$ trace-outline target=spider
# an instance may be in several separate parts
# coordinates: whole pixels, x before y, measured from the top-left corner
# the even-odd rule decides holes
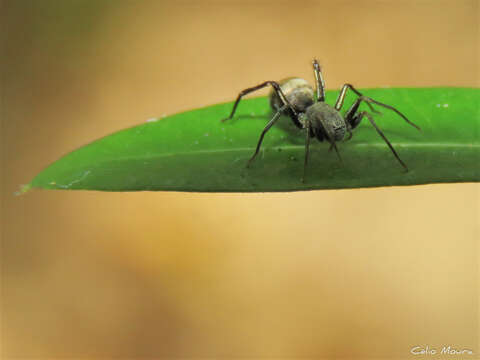
[[[336,144],[340,140],[346,141],[352,139],[352,130],[358,126],[363,118],[367,117],[371,124],[386,143],[400,164],[408,171],[406,164],[402,161],[392,145],[374,121],[372,114],[366,111],[358,111],[359,107],[362,102],[366,103],[372,113],[381,114],[373,108],[372,103],[394,111],[408,123],[419,130],[421,129],[394,107],[375,100],[362,94],[350,84],[344,84],[334,106],[325,103],[325,84],[318,61],[314,58],[313,67],[316,84],[316,93],[306,80],[299,78],[288,78],[278,82],[272,81],[266,81],[256,86],[245,89],[239,93],[230,115],[221,121],[232,119],[242,97],[250,93],[268,86],[273,87],[270,96],[270,104],[275,113],[273,117],[267,124],[261,134],[254,153],[247,163],[248,168],[258,154],[264,137],[269,130],[283,114],[289,116],[295,125],[301,129],[305,129],[305,155],[302,182],[304,182],[309,155],[310,138],[315,137],[321,142],[325,140],[331,144],[329,150],[334,149],[341,160]],[[348,89],[359,96],[343,116],[340,112]]]

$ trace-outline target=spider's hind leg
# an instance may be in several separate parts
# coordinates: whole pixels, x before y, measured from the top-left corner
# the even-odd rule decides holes
[[[230,115],[226,118],[221,120],[222,122],[233,118],[239,103],[243,96],[253,92],[261,89],[270,85],[273,89],[276,94],[281,100],[283,105],[290,110],[295,117],[297,117],[297,113],[291,104],[287,100],[278,83],[274,81],[266,81],[253,87],[242,90],[237,97]]]

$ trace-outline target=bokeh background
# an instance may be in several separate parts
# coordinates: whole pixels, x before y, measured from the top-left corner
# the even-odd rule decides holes
[[[311,59],[315,56],[322,62],[327,88],[337,89],[347,81],[361,88],[376,87],[479,86],[479,0],[325,1],[210,1],[2,0],[1,4],[2,238],[1,349],[3,357],[221,357],[410,358],[413,346],[436,348],[449,345],[479,354],[479,185],[461,184],[270,194],[124,193],[33,191],[20,197],[12,194],[58,157],[103,135],[141,123],[147,119],[233,99],[240,90],[263,81],[294,75],[312,80]]]

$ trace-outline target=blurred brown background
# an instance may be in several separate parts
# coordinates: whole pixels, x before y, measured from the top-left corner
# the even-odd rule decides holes
[[[99,137],[143,122],[149,118],[234,99],[239,90],[266,80],[295,75],[312,80],[311,60],[315,55],[322,63],[328,88],[337,89],[346,82],[365,87],[479,86],[479,0],[428,1],[209,1],[3,0],[1,9],[2,237],[1,345],[3,357],[240,357],[411,358],[410,349],[415,346],[469,348],[479,355],[478,260],[479,218],[479,185],[463,184],[275,194],[108,193],[93,192],[33,191],[19,198],[12,194],[57,157]]]

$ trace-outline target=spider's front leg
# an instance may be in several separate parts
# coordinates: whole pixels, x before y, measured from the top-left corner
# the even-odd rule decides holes
[[[231,113],[229,117],[222,119],[222,122],[233,118],[235,112],[242,97],[250,93],[261,89],[270,85],[272,87],[276,94],[281,100],[284,106],[288,107],[291,110],[295,117],[297,117],[297,113],[293,107],[288,101],[281,89],[279,84],[274,81],[266,81],[253,87],[242,90],[239,94],[235,102]]]
[[[403,162],[390,142],[384,134],[377,125],[374,120],[372,115],[366,111],[362,111],[356,114],[356,111],[361,100],[359,99],[354,105],[350,108],[346,115],[346,121],[350,122],[352,128],[356,127],[361,122],[362,118],[366,116],[379,135],[381,136],[403,168],[408,172],[408,168],[404,162]]]
[[[321,102],[325,101],[325,84],[321,70],[318,62],[315,58],[313,61],[314,74],[316,82],[316,87],[317,101]]]
[[[375,104],[384,107],[393,111],[401,117],[409,124],[419,130],[421,130],[419,126],[410,121],[407,117],[398,110],[392,106],[382,103],[371,98],[363,95],[350,84],[345,84],[342,89],[337,99],[335,106],[335,110],[340,110],[343,105],[345,96],[348,89],[352,90],[359,97],[348,111],[345,117],[347,120],[348,114],[357,112],[359,106],[362,101],[366,103],[369,107],[372,113],[381,114],[381,113],[374,109],[371,104]],[[353,129],[358,125],[359,121],[355,123],[351,123]]]
[[[346,94],[348,89],[352,90],[355,94],[361,98],[364,98],[364,100],[369,99],[375,102],[371,99],[366,97],[353,87],[353,85],[349,84],[344,84],[335,104],[335,109],[338,111],[342,108]],[[381,113],[374,109],[372,105],[371,105],[369,101],[366,101],[367,104],[372,112],[377,114],[381,114]],[[384,105],[384,104],[376,102],[376,103],[381,104],[379,105]]]
[[[362,101],[374,100],[361,95],[354,103],[350,108],[345,115],[345,119],[346,123],[350,125],[351,129],[356,128],[360,123],[362,119],[366,116],[374,127],[379,135],[381,136],[388,146],[396,158],[404,168],[407,172],[408,170],[406,164],[402,161],[392,145],[380,129],[375,122],[372,115],[366,111],[357,112]],[[417,127],[415,124],[411,123],[413,126]],[[408,123],[410,122],[405,118]],[[351,137],[351,131],[350,133],[350,139]]]
[[[311,128],[311,123],[308,119],[308,117],[305,121],[306,136],[305,147],[305,155],[304,162],[303,175],[301,180],[303,184],[305,181],[306,169],[309,157],[310,136],[311,134],[312,129]]]
[[[342,140],[345,141],[343,142],[348,141],[352,138],[353,134],[352,131],[352,127],[349,121],[345,118],[346,131],[348,134],[348,136]]]

